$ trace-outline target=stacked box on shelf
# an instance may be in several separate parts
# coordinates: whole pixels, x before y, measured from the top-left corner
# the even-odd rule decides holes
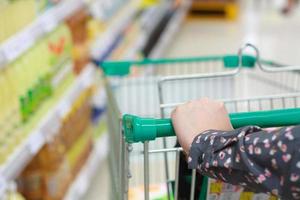
[[[80,73],[84,66],[86,66],[89,61],[89,54],[88,35],[87,28],[89,15],[86,9],[82,8],[77,11],[71,15],[66,19],[66,22],[71,31],[72,35],[72,39],[74,44],[72,52],[74,63],[74,71],[77,75],[78,74]]]
[[[226,19],[233,20],[237,18],[238,12],[238,4],[237,0],[194,0],[190,11],[190,18],[199,17],[221,17]]]
[[[91,131],[87,131],[90,125],[91,117],[91,105],[90,100],[92,93],[92,88],[89,88],[84,91],[81,94],[74,103],[72,108],[70,112],[66,116],[63,121],[62,128],[61,126],[60,133],[63,138],[64,144],[66,151],[69,165],[71,166],[71,171],[73,179],[74,178],[84,162],[84,160],[88,154],[91,149],[92,143],[92,136],[90,132]]]
[[[89,128],[90,124],[91,111],[90,98],[92,94],[92,88],[89,88],[82,92],[72,106],[71,111],[65,115],[63,124],[58,131],[38,153],[22,173],[18,179],[19,191],[25,196],[27,200],[58,200],[63,198],[70,184],[80,169],[82,167],[92,148],[92,130]]]
[[[70,180],[69,168],[68,167],[65,156],[65,149],[63,145],[62,139],[59,135],[55,135],[40,151],[37,156],[33,159],[20,176],[18,180],[18,184],[20,192],[29,200],[48,199],[60,199],[63,195],[67,187],[67,184]]]

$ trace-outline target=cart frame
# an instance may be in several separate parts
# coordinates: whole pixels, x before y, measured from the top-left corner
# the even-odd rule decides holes
[[[281,72],[288,72],[294,74],[298,80],[298,76],[299,66],[289,66],[283,65],[273,62],[262,60],[258,49],[254,45],[248,44],[239,49],[237,56],[218,57],[218,56],[199,58],[175,59],[147,60],[141,61],[105,62],[100,65],[104,73],[104,81],[109,101],[108,112],[108,121],[113,122],[117,120],[116,124],[109,123],[109,130],[115,134],[111,134],[112,155],[110,160],[112,182],[113,191],[117,193],[114,199],[128,199],[129,180],[132,176],[130,172],[130,153],[133,149],[129,136],[125,132],[124,124],[126,121],[122,120],[122,114],[112,88],[114,87],[108,78],[110,76],[121,76],[125,77],[130,71],[131,65],[143,66],[145,65],[151,67],[154,65],[169,63],[179,64],[199,61],[203,62],[213,60],[223,60],[225,67],[231,68],[231,70],[222,72],[164,76],[160,78],[157,83],[159,109],[161,118],[166,118],[165,109],[173,108],[184,102],[167,103],[163,97],[164,92],[163,85],[168,82],[185,80],[233,77],[241,72],[242,67],[252,67],[256,64],[262,72],[272,73]],[[161,153],[164,154],[165,173],[167,182],[170,181],[168,161],[168,152],[176,152],[175,173],[175,183],[174,200],[178,199],[178,186],[179,156],[182,148],[167,148],[167,143],[165,137],[163,140],[163,149],[149,150],[149,141],[154,138],[151,138],[138,140],[143,142],[144,168],[144,196],[145,200],[149,200],[149,187],[150,183],[149,176],[149,155]],[[284,98],[290,98],[294,99],[294,105],[291,107],[298,107],[298,97],[300,97],[300,92],[295,92],[273,95],[268,95],[260,97],[233,99],[222,99],[227,104],[234,103],[236,107],[239,102],[244,102],[248,103],[248,111],[250,111],[250,103],[254,101],[259,101],[259,110],[262,110],[262,100],[270,101],[271,111],[275,107],[273,103],[274,99],[281,99],[283,103],[282,107],[286,108],[285,102]],[[192,178],[190,194],[190,200],[194,199],[196,174],[196,168],[192,172]],[[243,55],[245,50],[250,47],[255,51],[255,57]],[[167,185],[168,199],[171,199],[171,188]],[[238,110],[237,106],[234,110]],[[294,83],[299,84],[298,81]],[[118,179],[120,176],[120,182]],[[205,198],[203,195],[201,198]]]

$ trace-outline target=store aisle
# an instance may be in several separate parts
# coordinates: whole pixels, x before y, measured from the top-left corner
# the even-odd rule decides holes
[[[239,47],[248,42],[255,44],[260,49],[262,57],[293,64],[300,63],[300,52],[299,48],[300,44],[300,39],[299,35],[300,29],[300,10],[299,8],[289,16],[283,16],[280,12],[275,3],[273,4],[260,3],[260,1],[252,1],[243,1],[239,17],[237,21],[213,20],[194,20],[194,19],[186,21],[175,38],[173,38],[173,42],[166,54],[169,57],[176,57],[195,56],[236,53]],[[262,2],[270,2],[265,0]]]
[[[210,20],[187,20],[182,26],[179,33],[172,39],[172,43],[166,53],[166,57],[185,57],[209,55],[214,55],[232,53],[236,53],[239,47],[244,43],[249,42],[257,45],[261,52],[261,56],[265,58],[283,62],[289,64],[300,64],[300,10],[295,11],[291,16],[282,16],[276,5],[272,5],[264,3],[259,3],[259,1],[244,1],[242,6],[238,21]],[[98,170],[100,171],[94,179],[92,185],[84,199],[87,200],[108,200],[109,176],[107,163]]]

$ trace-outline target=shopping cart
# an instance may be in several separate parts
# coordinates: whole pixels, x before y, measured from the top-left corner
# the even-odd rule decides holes
[[[166,182],[167,199],[178,199],[179,171],[179,160],[182,149],[174,146],[177,137],[168,137],[175,135],[169,116],[174,107],[187,101],[205,96],[224,101],[227,109],[229,111],[232,124],[236,128],[248,125],[257,125],[263,127],[273,127],[300,124],[300,97],[299,87],[300,81],[299,67],[293,66],[284,66],[277,63],[260,59],[258,50],[252,44],[248,44],[239,50],[238,55],[232,55],[176,59],[166,59],[135,61],[105,62],[101,64],[108,100],[108,126],[110,134],[110,150],[109,161],[111,170],[112,199],[128,199],[129,189],[143,184],[144,199],[154,199],[149,190],[151,184]],[[189,199],[195,199],[195,192],[196,170],[192,170]],[[199,198],[204,200],[207,189],[207,181],[203,180],[202,185],[202,190]],[[243,55],[244,50],[248,47],[255,49],[256,56]],[[169,184],[174,180],[173,185]]]

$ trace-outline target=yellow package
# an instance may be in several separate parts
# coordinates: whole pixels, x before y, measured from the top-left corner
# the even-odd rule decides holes
[[[1,29],[0,34],[0,43],[19,31],[31,22],[33,21],[36,15],[36,4],[35,0],[24,0],[6,1],[2,1],[4,0],[0,1],[0,25]]]

